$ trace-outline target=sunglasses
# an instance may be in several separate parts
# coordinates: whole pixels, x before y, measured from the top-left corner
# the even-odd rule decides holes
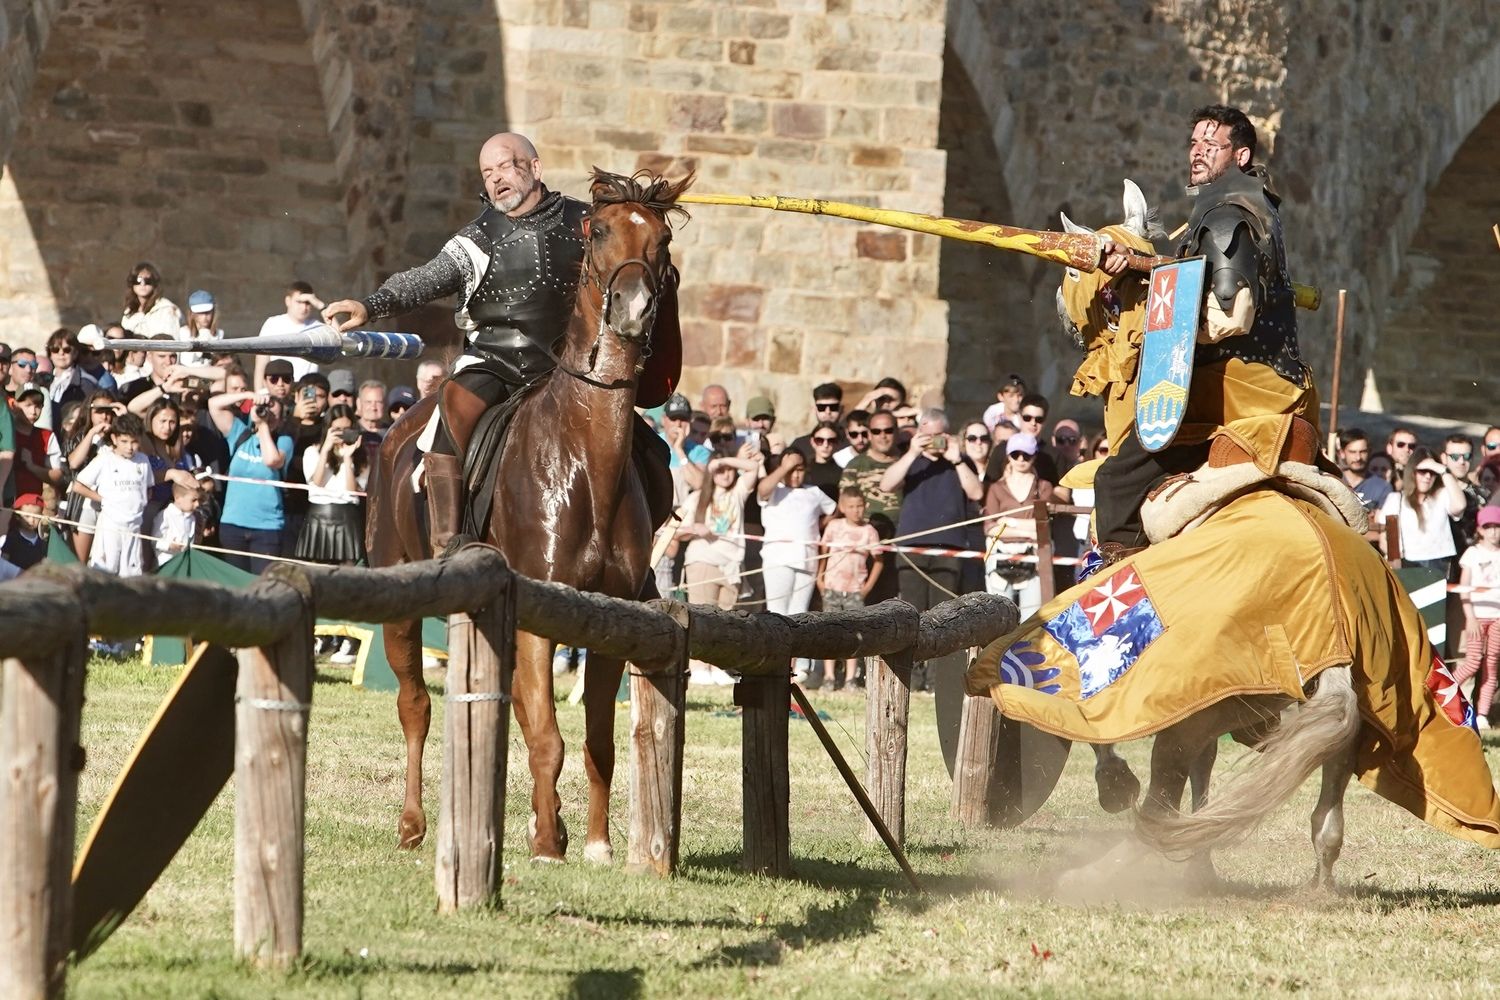
[[[870,428],[869,433],[872,436],[892,436],[896,433],[896,429],[893,427],[891,428]]]
[[[973,443],[988,441],[989,437],[986,435],[971,434],[965,436],[965,441]]]
[[[76,348],[70,345],[62,345],[50,349],[50,353],[57,354],[71,355],[76,353]]]
[[[1395,449],[1409,450],[1415,447],[1416,441],[1406,442],[1397,441],[1392,443],[1391,447]]]
[[[735,440],[735,435],[722,433],[711,433],[709,436],[710,441],[717,443],[726,443]]]
[[[34,369],[38,368],[38,363],[35,359],[28,361],[11,361],[12,364],[18,367]]]
[[[1032,415],[1023,413],[1019,415],[1019,419],[1026,422],[1041,423],[1044,419],[1044,415]]]
[[[1070,445],[1077,444],[1080,439],[1075,436],[1055,436],[1053,441],[1057,444],[1062,445]]]
[[[1472,453],[1446,453],[1446,457],[1450,460],[1457,462],[1458,461],[1472,461]]]
[[[851,440],[860,440],[867,439],[870,435],[869,430],[857,430],[851,429],[846,431],[846,436]]]
[[[842,403],[834,402],[827,403],[823,402],[815,403],[816,410],[821,411],[838,411],[841,407]]]
[[[140,275],[133,280],[135,285],[155,286],[159,283],[157,279],[147,275]]]
[[[266,374],[263,379],[268,383],[275,384],[288,383],[292,380],[290,376],[279,374]]]
[[[832,445],[836,443],[837,439],[836,437],[829,436],[827,437],[815,437],[811,439],[814,444]]]
[[[1487,450],[1495,450],[1500,449],[1500,440],[1495,442],[1487,442],[1482,446]]]
[[[1032,454],[1020,451],[1009,452],[1009,458],[1013,460],[1023,460],[1030,461],[1035,457]]]

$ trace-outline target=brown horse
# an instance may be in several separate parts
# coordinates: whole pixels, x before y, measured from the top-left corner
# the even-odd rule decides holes
[[[652,534],[646,482],[632,457],[637,392],[653,338],[670,353],[677,343],[675,276],[670,264],[668,216],[692,176],[675,183],[643,173],[628,178],[595,170],[584,260],[573,312],[557,357],[560,363],[517,407],[502,445],[486,541],[498,548],[513,569],[530,577],[631,600],[646,595]],[[536,859],[562,860],[568,843],[556,786],[565,750],[555,714],[550,639],[518,631],[512,692],[514,711],[526,742],[533,783],[530,847]],[[382,566],[432,557],[410,482],[417,458],[416,440],[436,404],[436,394],[413,406],[391,429],[380,450],[367,530],[372,564]],[[426,819],[422,804],[422,755],[430,721],[430,700],[422,675],[419,620],[385,625],[385,649],[399,682],[398,711],[408,748],[405,799],[399,825],[399,845],[416,848],[425,836]],[[585,684],[585,761],[590,790],[585,858],[601,863],[612,858],[607,814],[614,763],[614,699],[624,666],[620,660],[590,655]],[[474,427],[470,418],[452,423]]]

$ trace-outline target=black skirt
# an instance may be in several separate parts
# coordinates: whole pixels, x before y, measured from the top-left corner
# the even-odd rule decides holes
[[[344,503],[328,504],[312,503],[309,508],[297,541],[295,558],[307,561],[332,564],[364,562],[366,553],[364,543],[364,509],[362,503],[348,504]]]

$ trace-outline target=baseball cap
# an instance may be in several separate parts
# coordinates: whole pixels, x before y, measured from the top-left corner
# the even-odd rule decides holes
[[[328,372],[329,395],[342,394],[355,395],[355,381],[352,371],[339,368]]]
[[[1002,385],[1002,389],[1007,389],[1018,388],[1024,393],[1028,387],[1024,379],[1018,374],[1012,373]]]
[[[687,420],[691,418],[692,408],[689,399],[681,393],[673,393],[666,401],[663,407],[663,415],[669,418],[679,420]]]
[[[194,313],[205,313],[212,312],[215,308],[215,301],[212,295],[204,290],[197,290],[190,294],[187,301],[189,310]]]
[[[1477,524],[1481,527],[1493,525],[1500,525],[1500,506],[1487,505],[1480,508],[1477,514]]]
[[[20,495],[16,499],[14,503],[15,510],[31,505],[39,507],[44,507],[43,498],[38,494],[33,492]]]
[[[291,378],[294,371],[292,363],[288,360],[281,358],[274,358],[269,360],[264,369],[264,375],[269,376],[274,375],[278,375]]]
[[[765,416],[775,417],[776,413],[773,402],[766,396],[755,396],[750,399],[746,411],[747,418],[753,418]]]
[[[11,361],[12,357],[12,350],[8,344],[0,342],[0,362],[7,363]]]
[[[386,411],[399,407],[409,408],[415,403],[417,398],[413,389],[406,386],[396,386],[389,390],[386,399]]]
[[[1038,441],[1035,435],[1023,432],[1019,432],[1012,435],[1005,443],[1006,452],[1020,452],[1030,455],[1036,455],[1038,448]]]

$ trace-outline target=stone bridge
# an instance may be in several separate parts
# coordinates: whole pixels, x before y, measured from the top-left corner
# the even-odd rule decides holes
[[[1386,407],[1490,421],[1496,318],[1482,290],[1497,287],[1500,253],[1488,227],[1500,219],[1500,6],[1486,0],[1117,0],[1103,5],[969,0],[443,0],[257,0],[0,0],[0,340],[36,343],[54,327],[118,317],[132,263],[153,260],[179,304],[194,287],[214,290],[230,334],[253,334],[292,278],[310,279],[326,298],[364,293],[388,273],[425,259],[478,208],[474,156],[486,135],[510,127],[536,139],[550,184],[583,195],[588,168],[697,170],[699,190],[810,195],[1055,229],[1059,209],[1090,225],[1118,221],[1120,178],[1130,175],[1160,205],[1169,227],[1180,221],[1188,109],[1217,100],[1242,105],[1257,122],[1282,195],[1293,268],[1299,279],[1350,292],[1342,392]],[[737,400],[768,392],[800,423],[810,386],[831,377],[857,389],[893,373],[918,390],[942,390],[957,414],[976,412],[1008,371],[1023,372],[1067,409],[1089,410],[1063,401],[1073,360],[1051,314],[1055,267],[993,251],[849,223],[703,206],[680,232],[688,390],[722,380]],[[1303,315],[1303,343],[1327,395],[1334,309]],[[452,325],[436,310],[406,322],[452,343]]]

